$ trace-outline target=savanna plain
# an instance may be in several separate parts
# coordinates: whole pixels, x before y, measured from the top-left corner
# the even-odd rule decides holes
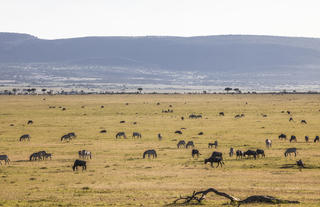
[[[277,206],[320,206],[320,143],[312,142],[316,135],[320,135],[320,95],[302,94],[242,94],[156,95],[146,94],[124,95],[42,96],[0,96],[0,154],[7,154],[11,160],[10,165],[0,164],[0,206],[167,206],[180,196],[191,195],[193,191],[204,190],[211,187],[242,199],[252,195],[268,195],[283,199],[298,200],[301,204],[282,204]],[[266,157],[256,159],[237,159],[228,155],[231,146],[236,150],[261,149],[265,150]],[[84,149],[92,152],[92,159],[87,159],[87,170],[72,171],[73,162],[78,158],[78,151]],[[223,153],[225,166],[216,168],[204,163],[204,159],[209,157],[214,150]],[[209,193],[201,206],[222,206],[230,200]],[[191,149],[177,148],[178,140],[193,141],[201,154],[199,158],[192,158]],[[30,154],[43,150],[52,154],[52,160],[29,161]],[[142,158],[143,151],[154,148],[159,156],[155,159]],[[289,140],[278,140],[280,133],[297,136],[297,142],[290,143]],[[69,132],[75,132],[77,137],[68,142],[61,142],[60,137]],[[284,157],[284,151],[290,147],[296,147],[298,152],[297,156]],[[300,158],[307,166],[300,171],[295,164]],[[218,149],[208,149],[208,142],[219,142]],[[121,131],[127,133],[127,138],[116,139],[115,134]],[[30,134],[31,140],[18,142],[22,134]],[[202,119],[188,119],[189,114],[202,114]],[[131,138],[132,132],[141,132],[142,139]],[[265,145],[265,139],[272,139],[272,147],[268,150]],[[250,204],[249,206],[269,206],[266,204]],[[304,141],[305,135],[310,137],[309,144]],[[238,114],[245,114],[243,118],[234,118]],[[163,138],[160,142],[157,136],[160,132]],[[161,113],[168,109],[174,113]],[[181,130],[182,134],[175,134],[175,130]],[[219,112],[224,112],[225,116],[219,116]],[[306,120],[307,124],[301,124],[301,120]],[[27,124],[28,120],[32,120],[33,124]],[[108,133],[100,133],[104,128]],[[294,120],[289,122],[290,116]]]

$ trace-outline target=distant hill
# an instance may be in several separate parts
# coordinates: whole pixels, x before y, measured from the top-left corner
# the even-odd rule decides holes
[[[261,72],[288,70],[302,70],[305,68],[320,68],[320,39],[314,38],[286,37],[242,35],[203,36],[195,37],[160,37],[156,36],[134,37],[90,37],[50,40],[40,39],[27,34],[5,33],[0,33],[0,63],[53,63],[85,66],[90,65],[113,66],[129,68],[131,67],[138,68],[174,71],[188,71],[211,72],[227,71],[246,72],[250,71]]]

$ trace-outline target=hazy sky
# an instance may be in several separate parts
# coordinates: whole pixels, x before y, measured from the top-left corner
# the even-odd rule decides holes
[[[87,36],[114,36],[118,35],[125,36],[164,35],[186,36],[230,34],[248,34],[294,36],[320,37],[320,0],[0,0],[0,32],[16,32],[32,34],[40,38],[50,39]]]

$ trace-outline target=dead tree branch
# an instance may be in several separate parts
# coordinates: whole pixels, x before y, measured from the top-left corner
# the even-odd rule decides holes
[[[271,196],[257,195],[250,196],[244,200],[240,200],[240,199],[230,195],[223,192],[221,192],[213,188],[209,188],[209,189],[203,191],[199,191],[199,192],[194,191],[192,195],[190,196],[183,197],[181,196],[172,203],[173,205],[178,204],[190,204],[191,202],[195,202],[200,203],[205,199],[207,194],[211,192],[212,192],[218,195],[226,198],[230,200],[230,204],[240,206],[241,204],[258,203],[282,204],[287,203],[299,203],[299,201],[282,200]]]

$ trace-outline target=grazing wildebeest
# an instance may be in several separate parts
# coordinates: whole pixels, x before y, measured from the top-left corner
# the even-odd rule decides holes
[[[285,152],[284,154],[286,158],[287,157],[289,153],[290,156],[293,152],[294,153],[296,157],[297,152],[297,149],[295,148],[288,148]]]
[[[280,139],[286,139],[288,137],[284,134],[281,134],[277,137]]]
[[[297,142],[297,140],[296,136],[292,135],[290,139],[290,142],[294,141]]]
[[[186,148],[192,147],[193,149],[194,145],[193,141],[188,141],[186,145]]]
[[[184,120],[184,117],[182,115],[181,120]]]
[[[239,114],[234,117],[235,118],[240,118],[241,116]]]
[[[103,104],[102,106],[101,104],[101,108],[104,108]]]
[[[194,159],[194,156],[200,157],[198,156],[201,155],[199,151],[200,150],[194,149],[192,151],[192,156]]]
[[[40,161],[41,157],[39,153],[40,152],[34,152],[36,153],[32,153],[29,158],[30,161],[39,159]]]
[[[119,122],[121,123],[125,123],[125,121],[123,120],[121,121]]]
[[[289,111],[287,111],[287,114],[291,114],[291,112]]]
[[[132,138],[141,138],[141,136],[142,138],[141,133],[137,132],[133,132]]]
[[[7,155],[0,155],[0,164],[2,165],[1,161],[4,160],[5,162],[5,164],[9,164],[10,160]]]
[[[265,155],[264,150],[261,149],[257,149],[256,152],[257,153],[257,157],[259,157],[260,154],[262,156],[260,157],[265,157]]]
[[[220,164],[221,168],[223,164],[224,164],[223,159],[222,157],[211,157],[207,159],[206,158],[204,162],[206,165],[209,161],[211,165],[211,167],[213,167],[213,163],[215,162],[218,163],[217,168]]]
[[[211,155],[211,157],[222,157],[222,152],[220,152],[214,151]]]
[[[81,158],[88,159],[88,158],[92,159],[92,153],[90,151],[84,150],[80,150],[82,151],[78,151],[79,158]]]
[[[301,124],[307,124],[306,120],[301,120]]]
[[[231,147],[229,151],[229,156],[232,157],[234,153],[234,149]]]
[[[177,145],[177,148],[181,148],[179,147],[181,146],[185,147],[185,143],[186,144],[184,140],[180,140]]]
[[[76,159],[78,160],[75,160],[73,167],[72,166],[73,171],[78,170],[78,166],[81,166],[82,167],[82,171],[85,170],[86,170],[87,166],[86,165],[86,161],[80,160]]]
[[[265,141],[267,149],[268,148],[272,147],[272,141],[269,139],[266,139]]]
[[[238,158],[242,158],[243,154],[244,153],[240,150],[237,150],[236,152],[236,156],[237,160]]]
[[[162,137],[160,133],[158,133],[158,140],[161,141],[162,139]]]
[[[202,118],[202,115],[196,115],[196,118]]]
[[[212,148],[212,146],[215,146],[216,149],[218,145],[218,142],[216,141],[213,143],[208,143],[208,148]]]
[[[75,133],[73,132],[68,133],[69,136],[73,138],[76,138],[77,137]]]
[[[148,156],[149,159],[152,154],[153,158],[157,158],[157,154],[155,150],[154,149],[148,150],[143,153],[143,160],[147,154]]]
[[[122,138],[127,138],[125,134],[125,132],[118,132],[116,135],[116,139],[119,138],[124,137]]]
[[[66,134],[61,137],[61,141],[65,140],[68,141],[72,140],[72,136],[69,135],[71,134]]]
[[[134,125],[138,124],[136,123],[138,122],[133,122]]]
[[[219,116],[224,116],[224,112],[219,112]]]
[[[46,159],[50,158],[51,161],[52,157],[52,154],[50,153],[46,153],[44,156],[45,160]]]
[[[62,108],[62,111],[65,111],[66,109],[67,108]]]
[[[289,123],[291,121],[294,121],[292,117],[290,117],[289,119]]]
[[[107,133],[107,131],[105,130],[101,130],[100,133]]]
[[[268,116],[265,114],[261,114],[263,118],[264,116],[264,118]]]
[[[203,135],[204,133],[203,132],[199,132],[198,135]]]
[[[257,156],[257,152],[252,150],[249,150],[243,153],[244,158],[246,156],[248,156],[249,159],[252,155],[253,156],[255,160]]]
[[[319,136],[316,136],[314,140],[314,143],[319,142]]]
[[[20,137],[19,141],[22,141],[26,140],[30,141],[30,137],[31,138],[29,134],[25,134]]]
[[[30,120],[26,123],[29,125],[33,124],[33,122],[34,121]]]
[[[308,142],[309,141],[309,137],[307,136],[305,136],[305,141]]]
[[[174,132],[176,133],[174,134],[182,134],[182,131],[178,130]]]

